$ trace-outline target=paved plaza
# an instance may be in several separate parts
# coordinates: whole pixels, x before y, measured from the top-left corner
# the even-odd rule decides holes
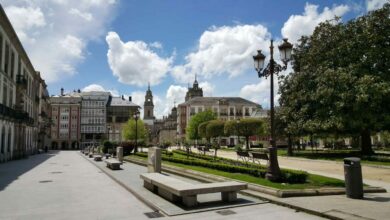
[[[150,219],[144,214],[155,211],[111,178],[97,166],[79,153],[75,151],[53,151],[47,154],[34,155],[26,159],[0,164],[0,219],[129,219]],[[318,217],[266,202],[246,206],[198,212],[170,217],[166,216],[160,218],[181,219],[238,219],[242,218],[249,219],[282,219],[321,219]],[[119,172],[123,179],[129,178],[138,178],[132,170],[123,169]]]

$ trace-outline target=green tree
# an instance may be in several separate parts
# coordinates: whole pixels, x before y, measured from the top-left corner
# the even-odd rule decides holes
[[[139,119],[138,118],[137,123],[136,122],[133,118],[130,118],[126,124],[124,126],[122,130],[122,134],[123,140],[125,140],[136,141],[136,133],[137,133],[137,143],[140,142],[146,142],[147,136],[147,130],[144,124],[143,120]],[[134,149],[134,152],[137,152],[138,150],[139,149]],[[136,130],[136,124],[137,124],[137,132]]]
[[[234,135],[241,136],[245,137],[246,143],[246,149],[249,150],[249,137],[255,135],[261,135],[265,133],[264,122],[264,121],[260,119],[248,118],[247,118],[235,121],[229,121],[225,123],[225,127],[224,129],[226,134],[230,135]]]
[[[284,110],[283,115],[288,122],[287,130],[309,135],[315,134],[320,135],[328,134],[341,135],[361,135],[361,149],[363,154],[373,154],[370,137],[371,133],[383,130],[389,130],[390,126],[390,85],[390,49],[389,45],[390,27],[390,4],[385,4],[383,8],[369,13],[344,24],[334,20],[321,23],[315,30],[311,36],[301,38],[299,44],[294,48],[293,63],[293,73],[281,80],[280,89],[281,96],[280,103]]]
[[[217,143],[211,145],[214,150],[215,153],[214,156],[216,159],[218,149],[220,148],[220,138],[225,135],[224,130],[225,122],[220,120],[212,120],[208,122],[206,128],[206,136],[211,138],[218,139],[216,140],[218,141],[214,140],[214,143]]]
[[[207,111],[200,112],[196,114],[191,117],[186,129],[186,136],[188,140],[198,140],[200,137],[198,130],[199,125],[204,122],[216,119],[216,115],[210,110],[205,110]]]

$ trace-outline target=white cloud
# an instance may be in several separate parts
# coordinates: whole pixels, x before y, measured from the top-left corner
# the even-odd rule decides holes
[[[79,16],[87,21],[91,21],[93,18],[92,14],[88,13],[84,13],[79,10],[75,8],[71,8],[73,9],[70,9],[69,14]]]
[[[200,84],[199,82],[199,87],[202,88],[203,92],[203,96],[213,96],[214,90],[215,90],[215,86],[208,82],[201,82]]]
[[[321,13],[318,12],[318,5],[314,5],[307,2],[303,15],[291,15],[287,21],[285,22],[283,27],[281,31],[283,38],[289,38],[289,42],[296,43],[299,38],[304,35],[311,35],[317,25],[322,22],[329,20],[334,19],[335,16],[342,16],[351,9],[346,5],[339,5],[332,8],[325,7]]]
[[[263,108],[269,108],[270,104],[269,102],[270,98],[270,83],[269,79],[262,78],[259,83],[255,84],[251,84],[243,86],[240,91],[240,96],[247,99],[257,103],[261,104]],[[275,83],[275,87],[278,84],[276,83]],[[278,89],[276,87],[275,91]],[[275,94],[277,94],[276,91]]]
[[[378,9],[382,7],[385,3],[389,3],[389,1],[387,0],[366,0],[366,3],[367,11],[370,11]]]
[[[113,17],[112,15],[115,1],[109,0],[54,0],[50,1],[34,0],[3,0],[1,4],[4,8],[8,16],[31,60],[36,70],[40,71],[44,79],[49,83],[57,81],[75,74],[77,65],[83,61],[85,56],[88,43],[92,40],[98,40],[105,32],[106,27]]]
[[[110,92],[112,96],[118,97],[119,96],[119,92],[117,90],[113,89],[114,90],[106,89],[102,86],[98,84],[91,84],[87,86],[82,89],[83,92],[99,91],[102,92]]]
[[[270,39],[270,34],[264,26],[260,25],[238,25],[232,26],[212,27],[203,33],[199,40],[196,51],[189,54],[185,57],[186,63],[183,65],[175,66],[172,70],[172,75],[178,82],[187,83],[197,74],[207,78],[226,73],[231,77],[238,76],[253,66],[253,61],[251,58],[259,48],[263,49],[267,48],[268,43]]]
[[[120,82],[131,85],[137,85],[139,86],[146,85],[149,81],[152,86],[160,83],[170,69],[172,61],[172,57],[168,58],[163,58],[153,51],[151,46],[142,41],[129,41],[125,43],[121,41],[121,40],[117,33],[113,32],[109,32],[106,37],[109,48],[107,55],[109,64],[114,76],[116,76]]]

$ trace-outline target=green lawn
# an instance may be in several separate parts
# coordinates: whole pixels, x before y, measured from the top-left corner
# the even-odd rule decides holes
[[[344,187],[344,181],[332,178],[317,175],[309,174],[307,181],[307,183],[301,184],[274,183],[270,181],[263,178],[257,177],[252,176],[248,174],[226,172],[204,167],[187,165],[178,163],[163,161],[163,164],[166,164],[174,166],[206,173],[225,177],[233,179],[270,187],[278,189],[305,189],[309,188],[332,187]],[[134,158],[141,159],[146,161],[146,158],[132,155],[128,158]],[[183,155],[179,155],[175,154],[175,156],[184,157]]]

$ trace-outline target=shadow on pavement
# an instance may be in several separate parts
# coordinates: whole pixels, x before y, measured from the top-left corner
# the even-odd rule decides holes
[[[369,198],[365,197],[364,200],[379,202],[388,202],[390,201],[390,197],[381,197],[375,196],[377,197],[367,197]]]
[[[48,159],[56,155],[60,151],[54,151],[52,150],[47,153],[38,154],[30,156],[29,157],[25,159],[15,160],[0,164],[0,191],[4,190],[6,187],[14,181],[18,179],[21,175],[29,171],[38,165],[42,163]]]

